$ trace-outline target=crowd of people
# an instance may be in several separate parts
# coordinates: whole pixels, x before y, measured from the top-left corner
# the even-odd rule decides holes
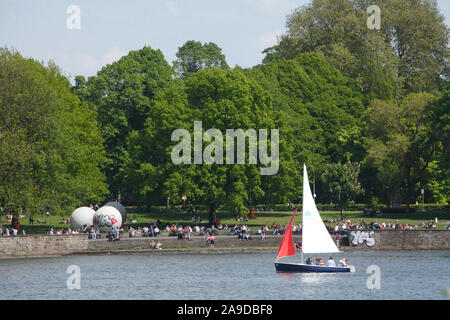
[[[214,234],[212,230],[206,230],[203,235],[203,237],[205,241],[205,245],[208,247],[214,248],[215,246],[215,232]]]
[[[190,225],[186,226],[176,224],[172,224],[171,226],[167,225],[164,230],[169,233],[167,234],[170,236],[175,236],[180,240],[185,240],[183,239],[191,240],[191,236],[192,232],[200,232],[201,229],[197,224],[193,229]]]
[[[169,224],[164,228],[159,220],[157,223],[151,222],[143,226],[134,227],[125,225],[123,228],[107,234],[107,238],[118,242],[123,233],[128,233],[130,238],[137,237],[156,237],[160,236],[162,231],[167,232],[169,236],[175,236],[180,240],[191,240],[193,234],[206,236],[216,236],[216,231],[228,231],[228,235],[235,235],[240,240],[251,240],[253,235],[258,235],[261,240],[265,240],[267,235],[283,235],[287,227],[285,224],[266,224],[252,229],[257,231],[251,231],[247,223],[248,217],[235,216],[236,225],[232,226],[224,225],[218,221],[218,225],[209,228],[205,226],[200,216],[192,216],[191,225]],[[417,224],[405,223],[400,223],[399,220],[389,221],[380,221],[376,220],[368,221],[363,220],[353,221],[345,217],[342,221],[339,218],[323,220],[329,232],[337,237],[348,235],[350,231],[356,230],[404,230],[437,229],[437,218],[422,222]],[[3,212],[3,216],[6,220],[7,224],[0,227],[0,236],[14,236],[25,235],[25,230],[19,227],[19,219],[16,217],[28,218],[22,214],[15,214],[8,212]],[[66,235],[77,234],[87,232],[89,235],[89,239],[97,239],[101,238],[100,232],[91,227],[89,230],[73,230],[69,227],[62,226],[59,228],[52,226],[47,229],[46,235]],[[302,234],[302,223],[292,225],[292,230],[293,234]],[[70,218],[62,218],[59,223],[63,225],[70,224]],[[29,218],[31,225],[36,221],[31,215]],[[46,223],[38,218],[37,223]],[[450,225],[443,227],[450,230]],[[91,206],[95,209],[99,205]],[[49,212],[44,213],[48,216]]]
[[[309,265],[314,265],[312,264],[319,265],[325,265],[329,267],[334,267],[338,266],[334,260],[332,256],[330,256],[326,264],[325,263],[322,258],[319,257],[315,259],[315,263],[313,263],[313,258],[310,256],[309,256],[306,261],[305,263]],[[348,266],[348,263],[346,258],[343,258],[339,260],[339,266],[342,267]]]
[[[401,223],[397,220],[393,222],[392,221],[384,222],[380,222],[376,221],[366,222],[363,220],[360,222],[353,222],[349,219],[345,219],[344,221],[337,223],[334,221],[336,224],[334,228],[328,227],[330,233],[342,235],[354,230],[419,230],[420,227],[428,229],[436,229],[437,221],[437,217],[435,220],[431,220],[416,225],[405,223]]]
[[[108,241],[119,242],[121,238],[123,233],[123,229],[121,228],[119,229],[113,229],[108,232],[106,237]]]
[[[233,229],[233,231],[237,236],[239,240],[247,240],[247,241],[252,239],[248,226],[244,224],[245,225],[235,225]]]
[[[160,229],[158,227],[155,223],[151,222],[148,226],[138,227],[137,228],[130,226],[131,227],[124,226],[124,231],[129,233],[130,238],[142,236],[140,237],[156,237],[160,235],[161,233]]]
[[[18,236],[19,234],[24,235],[25,235],[25,231],[23,228],[19,233],[19,229],[15,228],[11,226],[3,226],[1,227],[0,228],[0,236]]]
[[[162,243],[159,241],[156,242],[156,244],[154,240],[152,240],[150,244],[150,249],[155,250],[162,250]]]
[[[49,235],[67,235],[76,234],[80,234],[80,232],[78,229],[64,228],[60,228],[55,230],[53,227],[49,227],[51,228],[48,228],[46,234]]]

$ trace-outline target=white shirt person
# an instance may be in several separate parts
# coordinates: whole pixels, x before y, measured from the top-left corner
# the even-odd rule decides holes
[[[326,265],[330,267],[336,267],[336,264],[334,260],[333,261],[333,257],[330,257],[329,260],[328,260]]]

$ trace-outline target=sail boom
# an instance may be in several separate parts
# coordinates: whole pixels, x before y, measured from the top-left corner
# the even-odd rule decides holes
[[[312,252],[313,251],[303,251],[303,253],[310,254],[314,254],[329,253],[343,253],[343,251],[319,251],[321,252],[316,251]]]

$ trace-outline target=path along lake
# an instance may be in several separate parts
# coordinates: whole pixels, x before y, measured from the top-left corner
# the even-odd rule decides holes
[[[450,252],[349,252],[334,256],[337,258],[345,256],[356,269],[356,273],[346,274],[284,274],[275,272],[274,263],[275,253],[203,254],[73,256],[66,257],[46,258],[11,259],[0,260],[0,281],[4,286],[0,293],[0,300],[26,299],[76,299],[91,300],[95,299],[180,300],[216,299],[225,300],[273,300],[286,299],[290,300],[309,299],[319,300],[336,299],[376,300],[391,299],[409,300],[418,299],[449,299],[442,293],[450,290]],[[79,265],[81,278],[80,289],[68,289],[67,280],[71,275],[66,272],[70,265]],[[368,267],[373,265],[380,267],[380,289],[369,289],[367,285],[368,279],[375,276],[374,272],[367,273]],[[286,258],[286,261],[297,261],[299,256]]]

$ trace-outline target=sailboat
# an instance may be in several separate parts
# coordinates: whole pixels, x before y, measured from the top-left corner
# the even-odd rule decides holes
[[[307,264],[303,263],[303,254],[313,254],[336,253],[340,252],[325,226],[317,209],[310,187],[307,174],[306,165],[304,165],[303,184],[303,195],[302,222],[303,220],[302,236],[301,263],[278,262],[280,258],[296,255],[296,251],[292,237],[292,224],[297,211],[297,207],[286,229],[280,245],[275,263],[276,272],[325,272],[329,273],[342,272],[355,272],[354,266],[334,266]]]

